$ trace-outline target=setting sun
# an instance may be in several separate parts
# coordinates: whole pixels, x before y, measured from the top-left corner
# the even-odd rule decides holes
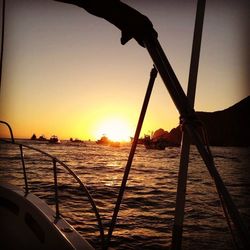
[[[130,124],[129,123],[129,122],[120,118],[113,118],[102,121],[99,125],[96,131],[96,137],[99,138],[104,135],[108,137],[110,140],[115,141],[129,141],[131,136],[133,136],[134,130]]]

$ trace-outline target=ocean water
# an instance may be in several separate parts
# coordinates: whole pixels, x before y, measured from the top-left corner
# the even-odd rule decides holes
[[[179,162],[180,148],[167,148],[163,151],[147,150],[142,145],[138,145],[115,229],[113,235],[111,246],[115,249],[170,249],[174,212]],[[68,165],[78,176],[87,187],[95,201],[100,213],[106,234],[109,226],[130,148],[130,144],[119,147],[100,146],[93,142],[82,144],[62,142],[61,144],[55,145],[27,140],[22,142],[36,147],[55,156]],[[213,181],[195,148],[191,148],[184,224],[183,231],[183,249],[234,249],[233,243]],[[245,223],[249,228],[250,222],[250,155],[249,148],[211,147],[216,165]],[[99,233],[94,214],[84,192],[80,191],[79,186],[69,174],[59,166],[58,176],[60,212],[72,226],[96,248],[100,249]],[[30,190],[43,199],[54,208],[53,176],[53,165],[51,159],[25,148],[24,153],[27,170],[28,182]],[[0,181],[7,181],[23,188],[24,184],[19,148],[14,145],[0,144]]]

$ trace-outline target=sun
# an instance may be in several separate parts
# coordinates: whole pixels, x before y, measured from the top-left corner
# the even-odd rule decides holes
[[[104,135],[108,137],[110,140],[115,141],[129,141],[131,136],[133,136],[133,132],[134,130],[130,124],[129,122],[124,119],[118,118],[110,118],[108,119],[103,121],[98,124],[98,127],[96,131],[96,137],[99,138]]]

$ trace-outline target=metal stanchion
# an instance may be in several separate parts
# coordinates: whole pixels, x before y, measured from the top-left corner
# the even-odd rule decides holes
[[[174,223],[172,233],[172,250],[181,250],[184,214],[185,206],[186,187],[187,179],[189,158],[190,146],[190,139],[186,131],[183,129],[182,137],[180,163],[179,167],[178,180],[176,200],[175,215]],[[194,107],[195,96],[197,79],[198,71],[199,59],[201,43],[203,24],[205,9],[206,0],[198,0],[197,7],[195,25],[194,31],[192,52],[190,66],[188,85],[187,97],[192,108]]]
[[[60,216],[59,207],[58,190],[57,177],[57,172],[56,161],[57,160],[53,159],[53,167],[54,179],[54,183],[55,199],[56,214],[56,218],[57,220]]]
[[[29,191],[27,178],[26,169],[24,158],[23,148],[22,145],[19,145],[21,157],[22,167],[23,167],[23,171],[25,186],[25,194],[28,194]]]
[[[135,133],[135,134],[128,159],[124,173],[123,179],[122,182],[118,196],[114,211],[111,222],[109,230],[106,244],[106,248],[110,247],[109,246],[112,235],[115,225],[120,207],[123,197],[123,196],[126,186],[127,181],[132,163],[136,148],[140,133],[145,115],[152,91],[156,76],[157,76],[157,71],[154,67],[151,71],[150,78],[148,86],[144,100],[140,115]]]

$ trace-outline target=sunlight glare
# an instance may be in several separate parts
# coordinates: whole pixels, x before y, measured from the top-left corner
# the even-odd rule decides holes
[[[100,123],[96,132],[96,136],[98,139],[102,136],[104,135],[108,137],[110,140],[115,141],[129,141],[131,136],[133,136],[133,133],[134,129],[130,126],[129,122],[120,118],[113,118],[105,120],[104,121]]]

